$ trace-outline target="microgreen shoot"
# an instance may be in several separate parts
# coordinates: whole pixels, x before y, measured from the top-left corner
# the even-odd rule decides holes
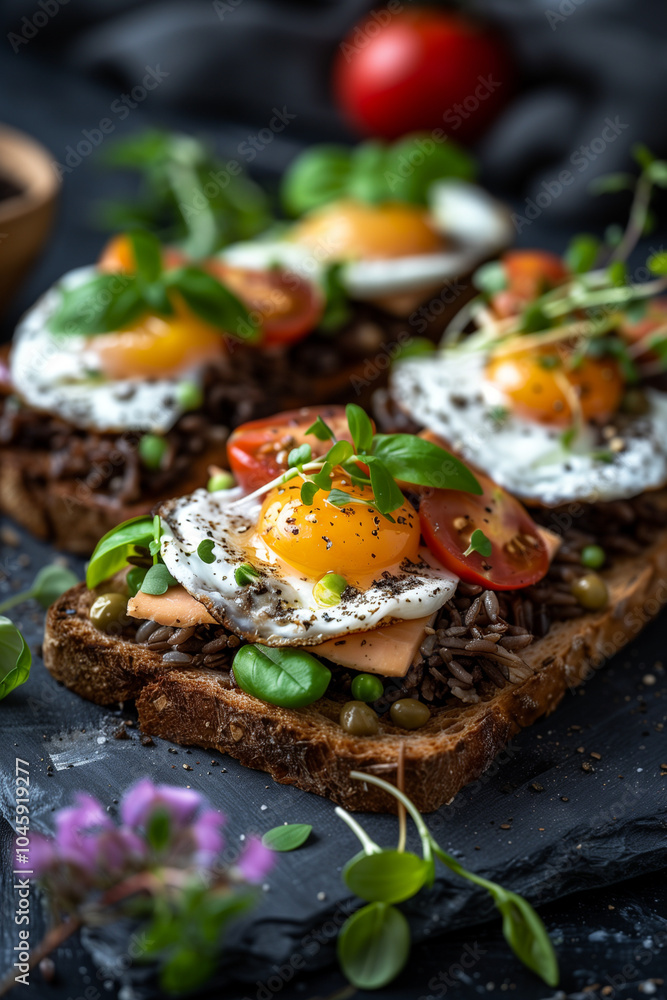
[[[475,529],[472,533],[469,546],[463,554],[466,557],[476,552],[486,558],[490,557],[492,550],[492,544],[490,540],[481,529]]]
[[[340,964],[351,983],[359,988],[374,988],[389,983],[403,968],[409,955],[410,943],[409,926],[399,920],[402,916],[393,904],[412,898],[424,887],[433,884],[436,858],[456,875],[473,883],[488,892],[503,918],[503,933],[514,954],[549,986],[556,987],[559,979],[558,962],[547,932],[539,916],[527,900],[495,883],[467,870],[452,856],[443,850],[428,829],[422,816],[407,795],[389,782],[370,774],[352,771],[351,778],[379,787],[400,802],[414,821],[421,843],[422,857],[402,849],[381,849],[355,819],[338,806],[335,811],[360,840],[363,850],[343,868],[343,878],[349,888],[369,904],[348,918],[340,931],[338,950]],[[358,934],[363,924],[363,947],[367,962],[360,961]]]

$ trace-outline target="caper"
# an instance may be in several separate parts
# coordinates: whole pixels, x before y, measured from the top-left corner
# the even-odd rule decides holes
[[[127,607],[127,598],[121,594],[115,593],[106,593],[97,598],[90,609],[89,616],[92,624],[100,631],[109,631],[112,626],[122,624],[126,617]]]
[[[604,549],[598,545],[588,545],[582,549],[580,558],[581,564],[587,568],[593,569],[597,569],[604,565],[606,557]]]
[[[430,710],[424,703],[412,698],[404,698],[396,701],[392,704],[390,711],[391,720],[396,725],[405,729],[412,730],[420,728],[426,724],[430,717]]]
[[[351,684],[351,692],[354,698],[360,701],[369,703],[378,700],[384,692],[384,687],[380,679],[373,674],[361,673],[354,677]]]
[[[368,705],[361,701],[349,701],[342,707],[339,720],[342,728],[353,736],[371,736],[378,733],[378,716]]]
[[[609,596],[607,586],[604,580],[596,573],[589,573],[573,582],[571,586],[571,591],[581,606],[590,611],[595,611],[604,609],[607,605]]]

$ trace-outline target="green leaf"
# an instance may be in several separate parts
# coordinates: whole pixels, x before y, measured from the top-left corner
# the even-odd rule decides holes
[[[293,468],[301,466],[311,461],[312,457],[312,450],[309,444],[304,443],[296,448],[292,449],[288,456],[288,468]]]
[[[307,481],[302,484],[300,492],[300,497],[303,504],[310,507],[313,503],[315,495],[319,492],[319,487],[315,482]]]
[[[320,441],[334,440],[335,436],[332,430],[325,422],[319,414],[316,420],[306,431],[306,435],[312,434]]]
[[[126,581],[130,597],[134,597],[142,588],[143,582],[149,568],[145,567],[134,566],[127,572]]]
[[[655,156],[644,143],[634,143],[631,149],[632,156],[638,164],[643,170],[649,170],[655,160]]]
[[[548,986],[556,988],[559,981],[559,971],[557,958],[552,944],[542,920],[531,905],[521,896],[497,887],[492,893],[496,905],[503,917],[503,934],[513,951],[522,962],[539,976]]]
[[[382,512],[373,501],[360,497],[349,494],[339,489],[332,489],[328,494],[326,499],[330,503],[339,508],[344,508],[350,505],[363,505],[376,510],[390,522],[395,523],[394,519],[389,512]]]
[[[592,195],[598,195],[608,193],[615,193],[623,191],[633,191],[636,184],[635,178],[632,174],[619,172],[605,175],[595,179],[589,184],[588,189]]]
[[[332,467],[343,464],[351,458],[354,453],[353,447],[351,443],[345,440],[340,440],[333,445],[326,456],[326,464]]]
[[[238,586],[246,586],[254,582],[259,578],[259,572],[251,563],[245,562],[236,567],[234,573],[235,581]]]
[[[77,575],[66,567],[54,564],[42,568],[38,573],[30,589],[32,597],[40,603],[42,607],[48,608],[67,590],[79,583]]]
[[[406,964],[409,956],[411,943],[409,925],[403,914],[394,907],[383,903],[373,902],[354,913],[341,928],[337,945],[338,958],[343,972],[351,983],[359,989],[378,989],[387,985],[398,976]]]
[[[146,839],[151,848],[157,852],[163,851],[168,845],[170,841],[172,827],[170,814],[164,807],[158,807],[152,811],[146,825]]]
[[[384,180],[387,187],[387,198],[427,206],[429,190],[436,181],[447,178],[457,178],[469,181],[474,180],[477,173],[476,162],[468,152],[449,138],[442,142],[436,142],[428,132],[408,135],[391,144],[385,152],[383,160]]]
[[[661,188],[667,187],[667,162],[663,160],[654,160],[650,165],[647,171],[648,176],[655,185]]]
[[[477,480],[465,464],[443,449],[433,443],[415,435],[401,434],[392,435],[375,435],[373,442],[373,455],[380,459],[394,479],[412,484],[436,488],[454,489],[479,495],[482,490]]]
[[[177,584],[177,582],[163,563],[157,563],[148,569],[141,586],[141,592],[150,595],[160,596],[167,592],[168,588]]]
[[[198,987],[203,985],[214,975],[217,965],[216,959],[202,954],[200,948],[183,946],[171,951],[161,969],[160,978],[160,985],[167,994],[178,995],[189,993]]]
[[[659,275],[667,275],[667,252],[661,252],[652,255],[647,261],[647,266],[652,273]]]
[[[384,515],[389,514],[401,507],[406,502],[403,494],[389,470],[382,460],[376,456],[368,456],[366,460],[369,467],[371,484],[377,509]]]
[[[215,544],[213,539],[205,538],[199,544],[197,548],[197,555],[205,564],[211,564],[216,561],[213,552]]]
[[[171,287],[178,291],[192,311],[216,328],[229,335],[241,340],[257,340],[257,325],[240,299],[209,273],[194,266],[186,266],[167,272],[165,279]]]
[[[424,860],[413,853],[393,850],[384,850],[380,853],[369,854],[363,851],[348,862],[341,873],[347,887],[358,896],[368,902],[399,903],[412,897],[425,885],[430,873],[430,867]]]
[[[344,264],[340,263],[335,263],[326,267],[322,276],[322,287],[325,299],[325,307],[317,328],[327,333],[338,332],[350,320],[352,313],[348,292],[342,280]]]
[[[27,681],[30,672],[31,662],[31,653],[23,637],[19,631],[8,618],[0,615],[0,700],[7,696],[14,689]]]
[[[508,287],[508,277],[504,264],[499,260],[495,260],[484,264],[475,271],[472,278],[473,284],[483,293],[488,296],[494,295]]]
[[[627,266],[625,261],[619,260],[614,261],[608,266],[607,271],[610,282],[616,287],[621,287],[625,285],[627,281]]]
[[[312,831],[312,826],[308,824],[287,824],[273,828],[266,832],[262,837],[262,842],[264,846],[279,852],[286,852],[291,851],[303,845]]]
[[[487,559],[492,554],[492,544],[490,540],[481,529],[475,529],[472,533],[469,546],[462,555],[469,556],[475,551]]]
[[[579,234],[572,239],[564,255],[565,261],[572,272],[579,274],[590,271],[594,266],[600,250],[600,241],[591,234]]]
[[[312,475],[312,483],[320,490],[327,492],[331,489],[331,479],[332,467],[330,463],[325,460],[324,464],[318,472]]]
[[[325,694],[331,678],[331,672],[317,659],[309,653],[289,647],[273,647],[248,644],[240,648],[233,661],[234,676],[243,691],[271,704],[289,708],[303,707],[316,701]]]
[[[156,236],[144,230],[136,230],[127,234],[131,245],[135,263],[137,277],[141,283],[150,284],[157,282],[163,270],[162,247]]]
[[[521,316],[520,325],[520,331],[529,333],[536,332],[540,332],[550,327],[550,321],[538,303],[530,303],[524,310]]]
[[[49,327],[54,333],[85,336],[119,330],[136,318],[146,309],[135,277],[130,275],[101,273],[75,288],[61,289],[61,301],[49,321]]]
[[[308,148],[294,159],[283,176],[281,187],[281,200],[287,215],[298,216],[339,198],[345,194],[351,169],[351,152],[347,147],[331,145],[321,145]]]
[[[89,589],[94,589],[124,567],[127,563],[127,557],[135,554],[138,546],[147,549],[154,538],[153,519],[148,516],[140,516],[129,520],[112,529],[98,542],[87,568],[86,584]]]
[[[347,404],[346,409],[346,416],[350,432],[354,445],[357,454],[361,454],[370,453],[373,442],[373,426],[371,420],[363,409],[355,404]]]
[[[375,139],[359,144],[352,150],[350,168],[346,190],[346,196],[358,201],[373,205],[382,203],[392,195],[386,177],[387,169],[386,144]]]
[[[433,354],[436,350],[436,344],[427,338],[423,337],[412,337],[399,346],[398,350],[394,355],[394,362],[412,357],[422,357],[426,355]]]

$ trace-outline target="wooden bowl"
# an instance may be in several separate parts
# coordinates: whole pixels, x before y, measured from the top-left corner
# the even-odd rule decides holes
[[[0,200],[0,312],[5,309],[45,242],[51,229],[60,182],[49,153],[34,140],[22,133],[0,124],[0,181],[7,181],[18,189],[18,193]]]

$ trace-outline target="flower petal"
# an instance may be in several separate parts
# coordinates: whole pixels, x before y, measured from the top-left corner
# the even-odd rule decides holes
[[[272,868],[275,862],[275,853],[263,845],[260,838],[252,836],[248,839],[246,848],[238,861],[237,866],[245,879],[252,883],[258,883],[265,877]]]

